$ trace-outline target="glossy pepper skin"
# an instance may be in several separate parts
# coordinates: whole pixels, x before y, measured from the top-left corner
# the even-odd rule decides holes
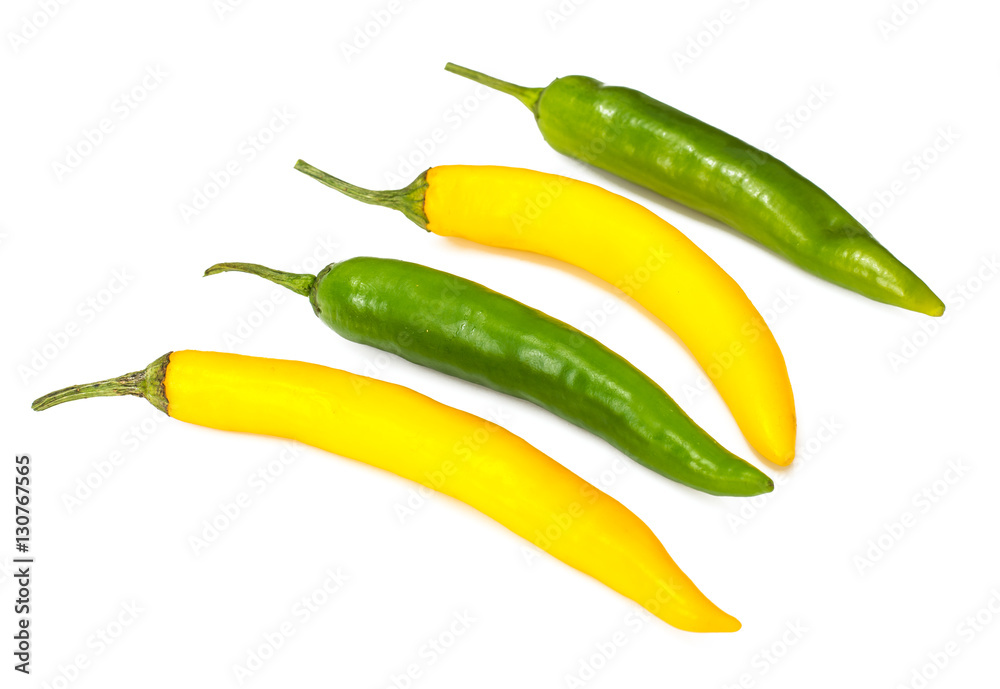
[[[716,263],[680,231],[644,207],[624,197],[583,181],[526,169],[495,166],[444,165],[429,169],[403,190],[371,191],[354,186],[299,160],[295,168],[348,196],[365,202],[397,209],[430,233],[466,239],[486,245],[532,252],[576,265],[622,290],[672,329],[687,346],[724,399],[748,442],[767,459],[781,465],[790,464],[795,454],[796,421],[793,394],[784,358],[771,330],[739,285]]]
[[[448,70],[518,97],[532,111],[545,140],[556,150],[648,188],[729,225],[815,275],[877,301],[934,316],[943,314],[944,304],[923,281],[879,243],[853,216],[821,189],[776,158],[727,133],[633,89],[605,85],[590,77],[572,76],[557,79],[545,88],[525,88],[504,82],[450,63]]]
[[[309,297],[314,312],[326,325],[345,338],[396,354],[414,363],[529,401],[591,432],[653,471],[696,489],[716,495],[751,496],[772,491],[773,481],[753,466],[727,451],[691,420],[659,386],[631,364],[594,339],[560,321],[472,281],[417,264],[392,259],[357,257],[329,265],[317,276],[285,273],[253,264],[219,264],[207,270],[206,275],[233,270],[257,274]]]
[[[571,566],[595,578],[638,603],[669,624],[688,631],[707,632],[737,631],[741,624],[709,601],[677,566],[651,530],[627,508],[513,434],[476,416],[451,408],[404,387],[309,363],[192,350],[168,353],[143,370],[101,382],[69,387],[38,398],[31,407],[40,411],[63,402],[97,396],[141,395],[173,418],[211,428],[289,438],[378,467],[451,496],[471,506]],[[486,440],[472,445],[462,440],[485,432]],[[562,524],[558,537],[551,537],[553,523]]]

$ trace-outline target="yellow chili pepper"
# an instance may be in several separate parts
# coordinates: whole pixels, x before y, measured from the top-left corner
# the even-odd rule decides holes
[[[766,322],[737,283],[716,263],[680,231],[643,206],[594,185],[560,176],[519,168],[456,165],[431,168],[405,189],[394,191],[369,191],[350,185],[299,160],[296,168],[355,199],[397,209],[430,232],[503,248],[521,250],[552,257],[582,268],[624,291],[672,329],[688,347],[728,405],[748,442],[764,457],[782,466],[794,459],[796,424],[793,396],[784,358]]]
[[[95,396],[140,395],[174,418],[212,428],[289,438],[379,467],[463,501],[569,565],[593,577],[635,601],[666,622],[683,630],[702,632],[738,631],[740,623],[710,602],[674,562],[651,530],[626,507],[511,433],[490,422],[439,403],[404,387],[309,363],[210,352],[180,351],[167,354],[140,371],[100,382],[65,388],[36,400],[32,408],[42,410],[63,402]]]

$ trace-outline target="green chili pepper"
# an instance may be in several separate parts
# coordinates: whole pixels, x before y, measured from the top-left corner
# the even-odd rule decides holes
[[[394,353],[413,362],[532,402],[597,435],[651,470],[698,490],[717,495],[750,496],[772,491],[774,482],[754,466],[730,453],[693,422],[659,386],[621,357],[571,326],[474,282],[427,267],[398,260],[358,257],[330,265],[316,276],[279,272],[256,264],[224,263],[208,268],[206,275],[227,271],[248,272],[270,280],[310,299],[313,309],[324,323],[347,339]]]
[[[560,77],[544,88],[523,88],[450,63],[445,69],[518,98],[532,111],[545,140],[557,151],[618,175],[686,205],[727,224],[816,275],[871,299],[934,316],[942,315],[945,306],[929,287],[886,249],[833,198],[779,160],[733,136],[633,89],[609,86],[585,76]]]

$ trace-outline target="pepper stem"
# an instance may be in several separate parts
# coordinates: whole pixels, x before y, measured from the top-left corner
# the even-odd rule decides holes
[[[537,103],[544,89],[524,87],[500,80],[479,72],[448,62],[445,67],[446,70],[469,79],[506,94],[514,96],[525,105],[537,116]]]
[[[352,198],[369,204],[382,206],[398,210],[423,229],[427,229],[428,220],[424,210],[424,202],[427,185],[426,171],[419,176],[409,185],[403,189],[378,191],[361,188],[335,177],[316,168],[302,160],[298,160],[295,165],[295,169]]]
[[[303,296],[309,296],[317,277],[310,274],[300,274],[274,270],[261,265],[248,263],[220,263],[212,266],[203,273],[207,276],[230,271],[244,272],[262,277]]]
[[[92,383],[70,386],[44,395],[32,402],[32,410],[42,411],[65,402],[95,397],[116,396],[137,396],[145,399],[166,414],[168,405],[164,385],[164,379],[169,360],[170,352],[158,359],[142,370],[128,373],[118,377]]]

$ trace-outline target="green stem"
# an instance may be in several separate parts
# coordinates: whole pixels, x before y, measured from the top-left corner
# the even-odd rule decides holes
[[[137,396],[145,399],[166,414],[168,405],[164,385],[165,372],[169,362],[170,352],[158,359],[142,370],[98,382],[71,386],[49,393],[35,400],[32,404],[32,410],[42,411],[65,402],[95,397],[118,396]]]
[[[369,204],[382,206],[398,210],[423,229],[427,229],[428,220],[424,211],[424,202],[427,185],[426,171],[419,176],[409,185],[403,189],[378,191],[361,188],[333,176],[314,167],[302,160],[298,160],[294,168],[306,174],[320,182],[352,198]]]
[[[286,288],[302,296],[309,296],[317,277],[310,274],[299,274],[274,270],[258,264],[242,263],[220,263],[212,266],[205,271],[204,276],[214,275],[222,272],[235,271],[248,273],[262,277]]]
[[[524,87],[500,80],[482,73],[448,62],[445,67],[446,70],[469,79],[506,94],[514,96],[525,105],[537,116],[537,103],[544,89]]]

